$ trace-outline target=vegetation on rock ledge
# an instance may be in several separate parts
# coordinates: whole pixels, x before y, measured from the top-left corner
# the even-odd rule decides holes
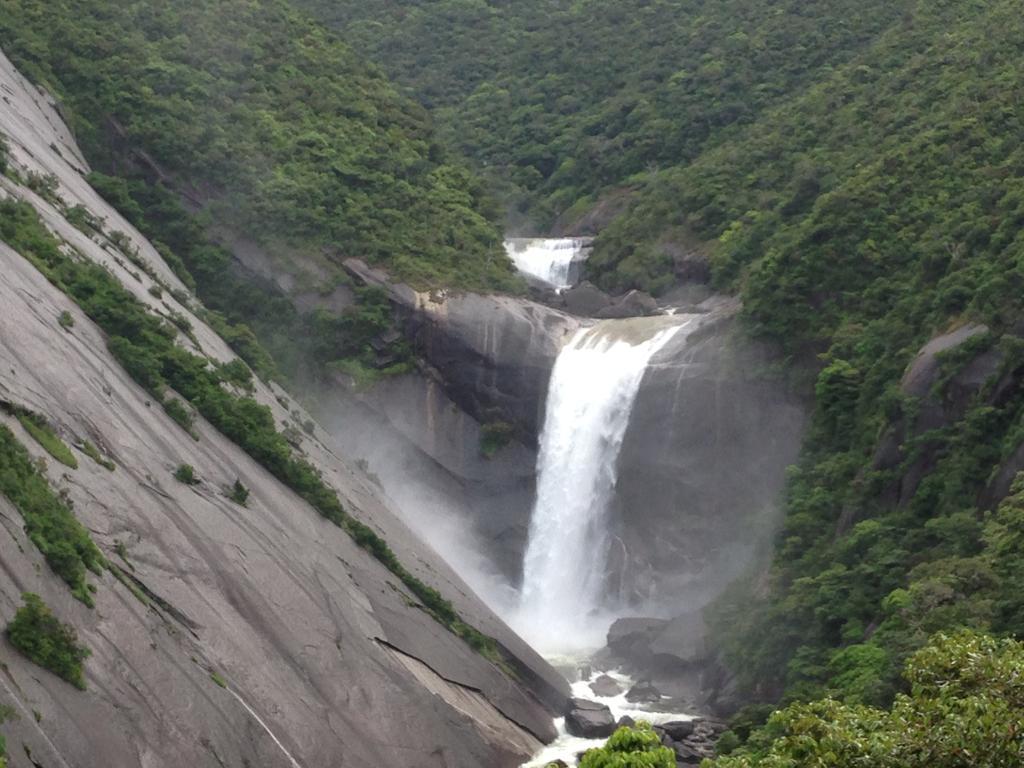
[[[70,587],[74,596],[88,606],[93,606],[92,589],[86,578],[87,571],[101,575],[105,560],[85,529],[74,516],[69,501],[54,492],[23,446],[6,426],[0,425],[0,491],[19,511],[25,523],[26,533],[45,558],[48,564]]]
[[[91,654],[90,650],[78,643],[77,634],[73,627],[61,623],[37,594],[26,593],[21,596],[25,605],[19,609],[6,631],[8,639],[18,650],[35,663],[47,669],[81,690],[86,688],[82,664]]]

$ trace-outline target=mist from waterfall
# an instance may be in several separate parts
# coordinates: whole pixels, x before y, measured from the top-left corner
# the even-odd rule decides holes
[[[542,652],[565,652],[601,646],[611,617],[600,616],[609,549],[607,512],[615,490],[617,462],[632,407],[649,360],[689,321],[665,317],[609,321],[579,331],[560,353],[551,376],[538,460],[537,496],[531,520],[519,610],[512,622],[517,631]]]
[[[587,241],[577,238],[510,238],[505,241],[505,249],[519,271],[539,279],[559,289],[571,287],[572,262],[582,260]]]

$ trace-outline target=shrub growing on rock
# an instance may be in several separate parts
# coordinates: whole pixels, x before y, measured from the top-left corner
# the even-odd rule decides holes
[[[182,464],[174,471],[174,476],[178,481],[188,485],[195,485],[199,484],[199,479],[196,477],[194,469],[190,464]]]
[[[22,595],[25,605],[17,611],[14,619],[7,629],[7,635],[12,644],[29,659],[52,672],[81,690],[86,688],[82,667],[83,662],[92,652],[78,643],[76,630],[69,625],[61,623],[39,596],[33,593],[26,593]]]

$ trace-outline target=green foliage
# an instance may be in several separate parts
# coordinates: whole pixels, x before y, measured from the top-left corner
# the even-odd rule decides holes
[[[234,502],[244,507],[247,503],[250,493],[250,491],[242,484],[240,480],[236,479],[228,496]]]
[[[14,719],[18,719],[18,715],[13,708],[6,705],[0,705],[0,725],[9,720]],[[6,743],[4,737],[0,734],[0,768],[6,768],[7,764],[5,759],[6,753]]]
[[[69,448],[51,428],[43,416],[24,409],[15,409],[15,414],[23,428],[55,459],[61,463],[73,469],[77,469],[78,465],[77,460]]]
[[[108,458],[103,456],[94,444],[87,440],[82,444],[82,451],[95,462],[109,471],[115,471],[116,467],[115,463]]]
[[[0,490],[21,513],[28,536],[44,556],[48,564],[70,587],[75,597],[91,607],[93,603],[90,586],[86,579],[86,571],[101,574],[104,563],[104,559],[84,527],[75,519],[69,502],[54,493],[31,459],[28,453],[8,428],[0,425]]]
[[[69,329],[74,326],[74,319],[70,312],[65,310],[61,312],[58,318],[58,323],[62,328]]]
[[[225,680],[221,675],[216,672],[211,672],[210,675],[211,680],[217,685],[222,688],[227,688],[227,684]]]
[[[506,422],[489,422],[481,426],[480,451],[485,458],[490,458],[513,440],[515,436],[515,429],[513,425]]]
[[[1007,768],[1020,764],[1024,755],[1024,740],[1019,717],[1024,708],[1024,684],[1020,672],[1024,665],[1024,645],[1014,640],[1002,640],[966,631],[952,635],[937,635],[931,644],[911,656],[904,673],[910,692],[898,695],[889,711],[827,699],[807,704],[796,704],[773,714],[764,730],[754,736],[746,746],[725,757],[703,763],[710,768],[793,768],[801,766],[828,768],[851,768],[870,765],[891,768]]]
[[[173,397],[168,397],[163,403],[164,410],[171,418],[190,434],[193,438],[198,440],[198,436],[193,429],[195,417],[194,413],[178,399]]]
[[[121,147],[160,166],[159,176],[181,179],[189,196],[199,188],[220,224],[286,252],[293,249],[316,255],[324,248],[386,265],[395,275],[422,285],[445,284],[467,287],[511,287],[518,286],[480,182],[461,165],[446,158],[422,109],[401,96],[344,44],[282,0],[254,3],[244,0],[121,4],[113,14],[108,4],[94,0],[5,0],[0,8],[0,46],[30,78],[53,88],[73,113],[76,136],[93,165],[107,169],[121,165],[114,152]]]
[[[85,690],[86,686],[82,666],[83,661],[92,653],[89,649],[79,644],[74,628],[59,621],[38,595],[26,592],[22,597],[25,605],[19,609],[5,632],[11,644],[33,662],[50,671],[81,690]]]
[[[196,477],[194,468],[188,464],[180,464],[172,475],[180,482],[187,485],[196,485],[200,483],[199,479]]]
[[[9,145],[6,136],[0,134],[0,175],[4,175],[8,172],[9,154]],[[2,752],[0,752],[0,757],[2,757]]]
[[[632,3],[559,2],[534,0],[500,3],[456,2],[409,3],[350,0],[300,0],[355,46],[368,55],[433,111],[445,139],[483,168],[516,215],[527,215],[541,229],[583,197],[608,188],[634,185],[658,169],[686,163],[736,130],[849,59],[902,15],[905,3],[843,0],[809,4],[795,0],[767,3],[725,0],[710,4],[697,0]]]
[[[641,721],[634,727],[622,726],[607,741],[604,747],[589,750],[584,754],[579,768],[675,768],[676,762],[674,752],[661,744],[660,739],[648,723]]]

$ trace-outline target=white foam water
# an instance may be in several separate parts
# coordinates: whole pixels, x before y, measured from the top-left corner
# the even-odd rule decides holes
[[[571,287],[570,273],[573,262],[582,260],[588,241],[578,238],[509,238],[504,243],[506,251],[519,271],[543,281],[558,289]]]
[[[605,632],[615,616],[601,614],[609,545],[607,512],[614,493],[618,457],[634,401],[649,361],[691,318],[660,318],[608,321],[578,332],[560,353],[551,376],[539,453],[537,495],[530,526],[519,610],[512,618],[513,626],[539,651],[549,653],[582,651],[602,646]]]
[[[587,681],[579,681],[572,684],[572,696],[608,705],[616,722],[625,715],[638,722],[645,721],[653,725],[674,721],[691,720],[692,716],[675,712],[658,711],[658,705],[653,703],[645,707],[626,701],[625,694],[635,681],[620,672],[612,671],[598,674],[606,674],[618,682],[623,693],[612,697],[595,696]],[[558,735],[555,741],[546,746],[520,768],[542,768],[559,759],[570,765],[576,765],[576,755],[589,749],[602,747],[607,739],[588,739],[571,735],[565,730],[565,718],[556,718],[555,723]]]

